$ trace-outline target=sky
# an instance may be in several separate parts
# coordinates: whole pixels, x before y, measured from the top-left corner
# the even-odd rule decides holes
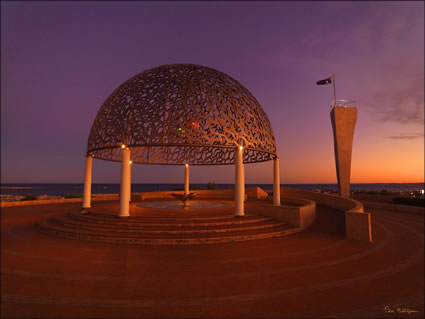
[[[90,128],[100,107],[115,88],[137,73],[163,64],[188,63],[204,65],[221,71],[236,79],[254,95],[268,115],[274,132],[280,164],[280,183],[336,183],[336,177],[330,109],[333,96],[332,85],[317,86],[315,82],[336,74],[336,99],[355,100],[359,110],[353,141],[351,183],[403,183],[424,181],[424,2],[393,1],[385,2],[335,2],[237,1],[233,2],[195,1],[182,2],[110,1],[47,1],[23,2],[1,1],[1,182],[6,183],[83,183],[84,177],[85,155]],[[132,165],[132,183],[183,183],[184,167]],[[203,167],[191,167],[191,183],[234,183],[234,166]],[[120,163],[93,160],[93,183],[119,183],[121,170]],[[245,165],[246,183],[272,183],[272,162]]]

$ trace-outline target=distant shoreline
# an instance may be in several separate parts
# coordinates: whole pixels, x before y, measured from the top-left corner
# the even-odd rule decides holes
[[[54,185],[52,184],[59,185],[79,185],[84,184],[81,182],[73,182],[69,183],[65,182],[58,183],[52,182],[1,182],[0,185]],[[425,180],[421,182],[392,182],[386,183],[380,182],[366,183],[368,182],[363,183],[351,182],[351,185],[384,185],[389,184],[393,185],[400,184],[398,185],[407,184],[425,184]],[[327,183],[281,183],[281,185],[338,185],[334,182],[329,182]],[[143,185],[167,185],[182,184],[178,182],[172,183],[142,183],[132,182],[132,184]],[[95,182],[91,185],[110,185],[119,184],[119,182],[101,182],[95,183]],[[234,185],[234,183],[223,183],[215,182],[216,184],[225,185]],[[248,183],[252,185],[256,184],[261,185],[272,184],[270,183]],[[208,182],[203,183],[192,183],[194,184],[201,185],[208,184]],[[36,187],[16,187],[19,188],[38,188]],[[0,188],[9,188],[9,186],[0,186]]]
[[[41,187],[22,187],[6,186],[0,186],[0,189],[38,189]]]
[[[41,196],[45,195],[50,196],[62,196],[74,194],[83,194],[84,190],[84,183],[63,184],[65,183],[13,184],[1,183],[0,193],[3,195],[28,196],[26,195]],[[360,184],[352,183],[350,188],[353,193],[360,191],[368,191],[379,192],[383,191],[390,192],[401,192],[423,190],[425,187],[423,183],[411,183],[407,184],[401,183],[385,184],[387,183]],[[183,183],[164,184],[136,183],[132,182],[131,187],[132,193],[136,193],[160,191],[172,191],[183,188]],[[337,192],[338,188],[338,184],[288,184],[282,183],[281,186],[286,187],[295,188],[308,191]],[[120,183],[92,183],[92,194],[115,194],[120,193]],[[273,189],[273,183],[263,184],[257,184],[245,183],[246,187],[253,187],[257,186],[263,189]],[[217,189],[234,189],[234,184],[222,184],[212,181],[211,184],[215,184]],[[194,191],[196,189],[207,189],[208,183],[199,183],[191,182],[190,185]]]
[[[398,205],[416,207],[423,207],[424,204],[418,204],[418,200],[423,203],[425,194],[416,192],[415,193],[409,192],[395,192],[383,191],[379,192],[369,191],[363,191],[361,192],[355,192],[351,193],[350,198],[363,202],[382,203],[380,204]],[[82,194],[73,194],[66,196],[50,196],[45,194],[37,196],[38,195],[7,195],[1,194],[1,203],[10,202],[50,200],[78,199],[82,200]],[[108,197],[112,199],[119,199],[119,193],[110,193],[108,194],[92,194],[92,199]],[[314,190],[316,192],[336,195],[335,191]],[[264,189],[271,197],[272,189]],[[142,195],[138,192],[132,192],[132,196]]]

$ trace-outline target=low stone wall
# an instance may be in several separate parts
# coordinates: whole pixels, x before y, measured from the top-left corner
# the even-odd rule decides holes
[[[71,199],[61,199],[41,200],[33,200],[25,201],[5,202],[1,202],[0,207],[10,207],[19,206],[36,205],[53,204],[60,203],[81,202],[82,202],[82,198],[75,198]]]
[[[304,199],[294,198],[281,198],[281,206],[274,206],[271,204],[267,204],[260,207],[258,211],[260,214],[271,217],[275,219],[283,221],[287,223],[291,226],[299,227],[300,229],[304,229],[310,226],[314,221],[316,217],[316,203],[312,201]],[[284,205],[289,202],[297,205]]]
[[[25,201],[5,202],[1,202],[0,207],[13,207],[18,206],[37,205],[56,204],[67,203],[78,202],[82,202],[83,198],[71,198],[69,199],[61,198],[60,199],[56,199],[34,200]],[[118,194],[103,194],[100,196],[92,196],[92,201],[117,200],[119,199],[119,198]]]
[[[266,200],[268,197],[268,193],[261,188],[259,187],[248,187],[250,188],[246,188],[246,193],[249,199]]]
[[[195,199],[219,199],[234,200],[234,189],[226,189],[224,190],[198,190],[190,191],[198,193]],[[163,191],[159,192],[146,192],[140,194],[140,200],[153,199],[175,199],[171,195],[172,193],[183,194],[183,191]],[[249,193],[253,194],[257,194],[257,191],[255,190],[250,191],[250,188],[247,188],[245,196],[245,200],[249,198]]]
[[[0,207],[9,207],[18,206],[35,205],[54,204],[76,202],[82,202],[82,198],[73,198],[71,199],[59,198],[54,199],[32,200],[28,201],[2,202]],[[195,199],[217,199],[234,200],[234,189],[226,189],[224,190],[201,190],[193,191],[200,194]],[[175,198],[170,194],[175,193],[183,194],[183,191],[162,191],[158,192],[132,193],[131,200],[162,199],[173,199]],[[246,188],[245,200],[249,198],[266,199],[268,194],[258,187]],[[92,194],[91,201],[108,200],[119,200],[119,194]]]
[[[281,187],[281,196],[284,197],[294,198],[292,197],[300,198],[304,198],[315,202],[320,205],[331,207],[343,211],[360,212],[364,212],[363,206],[361,202],[348,198],[344,198],[336,195],[319,193],[315,192],[307,191],[285,187]]]
[[[70,199],[60,198],[55,198],[53,199],[47,199],[26,201],[2,202],[0,207],[7,207],[31,205],[37,205],[52,204],[76,202],[82,202],[82,198],[74,198]],[[219,199],[234,200],[234,189],[225,189],[223,190],[199,190],[193,191],[199,193],[196,199]],[[183,191],[162,191],[158,192],[132,193],[131,200],[160,199],[173,199],[175,198],[170,194],[175,193],[183,194]],[[263,200],[267,199],[268,194],[259,187],[246,188],[245,201],[249,198]],[[108,200],[119,200],[119,194],[92,194],[91,201]]]
[[[360,202],[349,198],[345,198],[335,195],[325,194],[301,190],[285,187],[281,187],[281,196],[283,197],[308,199],[313,201],[317,204],[337,209],[338,210],[345,214],[346,237],[350,239],[361,240],[372,242],[371,223],[370,213],[364,212],[363,204]]]

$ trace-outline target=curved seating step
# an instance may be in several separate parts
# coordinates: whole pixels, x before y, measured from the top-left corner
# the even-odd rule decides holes
[[[157,213],[154,215],[144,215],[143,217],[139,216],[133,216],[133,215],[123,218],[113,214],[102,213],[93,211],[89,211],[85,214],[80,213],[81,215],[95,217],[99,217],[103,219],[119,220],[126,221],[124,220],[138,222],[142,219],[147,221],[150,220],[174,220],[178,219],[187,220],[199,221],[214,220],[229,220],[234,219],[234,216],[230,214],[215,215],[211,216],[212,215],[207,215],[200,217],[195,217],[190,213],[184,214],[177,213],[172,215],[168,214]],[[245,217],[248,218],[255,217],[259,217],[252,214],[246,214]]]
[[[166,222],[150,220],[141,219],[137,222],[127,221],[121,221],[121,219],[113,220],[108,219],[104,220],[98,218],[92,219],[91,217],[87,218],[81,215],[71,213],[63,216],[57,216],[58,219],[76,223],[87,224],[109,227],[135,227],[152,228],[159,227],[161,228],[174,227],[172,228],[181,227],[222,227],[240,225],[246,225],[255,224],[263,222],[271,222],[274,220],[270,217],[264,217],[260,216],[256,217],[255,216],[243,218],[233,218],[223,222],[223,221],[216,222],[215,220],[211,222],[206,221],[200,222],[193,222],[192,220],[188,220],[177,218],[173,220],[168,219]]]
[[[93,230],[99,232],[111,232],[115,234],[123,233],[148,234],[190,234],[213,233],[220,233],[240,231],[245,231],[272,228],[288,225],[286,223],[270,221],[260,222],[253,224],[239,224],[220,226],[211,225],[203,226],[196,225],[170,226],[165,227],[163,226],[153,226],[148,227],[144,225],[121,225],[117,226],[113,225],[102,225],[86,223],[80,223],[64,218],[53,218],[48,222],[64,227]]]
[[[139,212],[139,215],[123,218],[111,214],[89,211],[85,213],[75,211],[53,216],[38,223],[37,228],[46,234],[60,236],[65,238],[115,243],[168,245],[185,244],[198,244],[219,243],[250,240],[269,238],[291,234],[301,230],[298,228],[289,226],[283,222],[275,220],[267,216],[255,215],[255,210],[246,212],[244,218],[236,218],[231,214],[227,214],[220,212],[207,214],[199,213],[186,214],[185,212],[171,213],[155,216],[155,212]]]
[[[68,213],[67,215],[74,219],[85,220],[89,220],[94,222],[105,223],[124,224],[129,223],[133,224],[137,223],[144,224],[167,224],[167,223],[175,225],[179,221],[185,224],[191,223],[196,224],[206,223],[219,225],[229,223],[251,223],[263,220],[272,220],[272,218],[265,216],[251,215],[247,215],[242,218],[235,218],[231,215],[227,216],[213,217],[204,217],[196,218],[183,216],[174,218],[168,217],[165,218],[160,216],[156,217],[126,217],[124,218],[108,214],[92,213],[84,213],[86,214],[78,213]]]
[[[159,235],[139,236],[130,236],[130,234],[123,236],[108,235],[82,231],[76,232],[68,228],[52,227],[43,223],[39,223],[38,226],[43,232],[63,237],[93,241],[97,241],[115,243],[138,244],[172,245],[179,244],[203,244],[220,243],[241,241],[263,239],[287,235],[301,231],[299,228],[289,227],[288,226],[280,227],[271,231],[260,230],[254,231],[245,231],[229,234],[211,235],[213,234],[203,235],[197,234],[197,237],[189,236],[185,236],[180,234],[176,236],[167,235],[166,237],[160,234]]]

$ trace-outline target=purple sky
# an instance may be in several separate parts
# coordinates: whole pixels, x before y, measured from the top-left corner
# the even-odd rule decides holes
[[[423,182],[424,176],[424,2],[244,2],[62,2],[21,2],[1,1],[1,182],[83,182],[85,150],[90,129],[99,108],[116,87],[137,73],[156,66],[173,63],[191,63],[205,65],[229,74],[251,91],[261,104],[271,120],[281,161],[281,183],[305,183],[336,182],[332,134],[329,112],[332,98],[332,85],[316,86],[315,82],[336,73],[337,99],[353,99],[357,101],[359,114],[354,139],[351,182]],[[184,167],[134,165],[132,182],[147,183],[182,183]],[[191,183],[233,183],[234,166],[214,167],[192,167]],[[93,182],[120,182],[120,164],[94,160]],[[246,165],[246,183],[272,183],[272,162]]]

